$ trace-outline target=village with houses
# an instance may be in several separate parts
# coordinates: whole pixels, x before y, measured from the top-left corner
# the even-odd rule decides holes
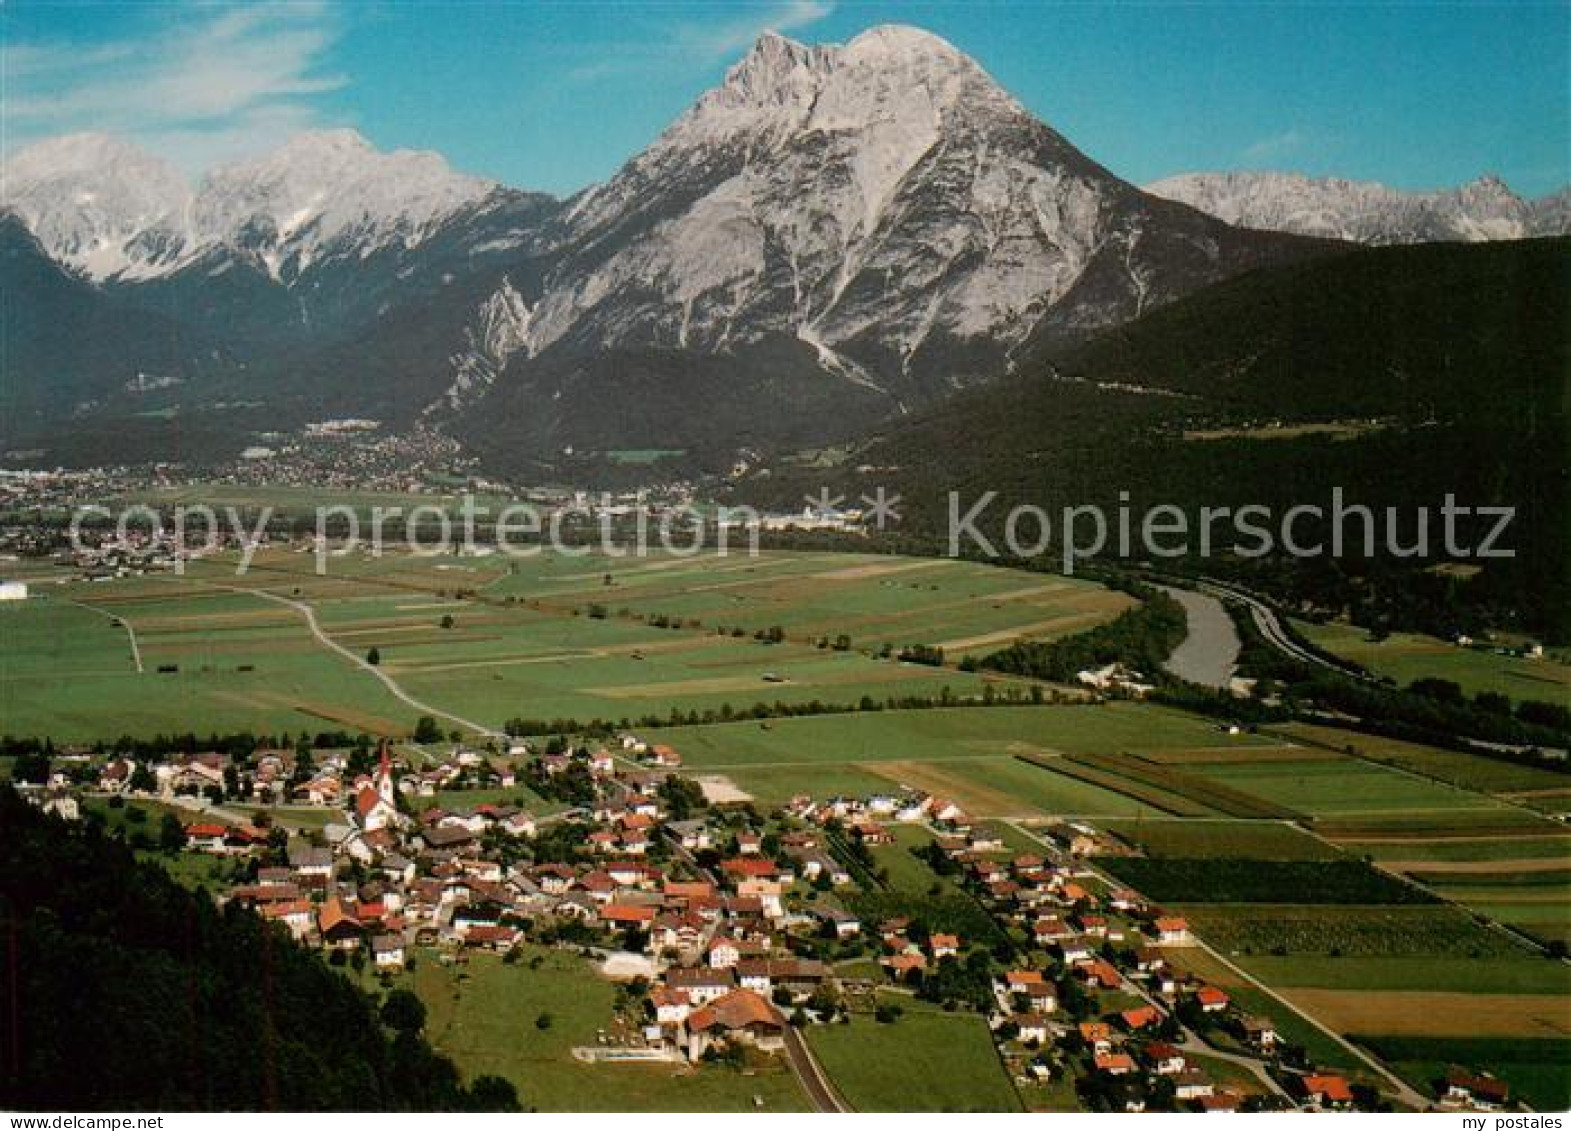
[[[165,808],[161,848],[204,863],[215,899],[248,908],[366,985],[395,986],[422,961],[462,967],[480,954],[513,963],[526,945],[573,954],[619,985],[624,1011],[571,1056],[587,1063],[697,1065],[781,1058],[819,1110],[850,1110],[802,1035],[813,1027],[847,1024],[853,1011],[902,1025],[903,1002],[984,1017],[1000,1064],[1018,1089],[1070,1089],[1086,1110],[1207,1112],[1376,1109],[1384,1096],[1314,1061],[1273,1023],[1201,976],[1216,963],[1185,920],[1120,885],[1097,861],[1130,850],[1119,838],[1083,821],[1044,822],[1028,831],[971,819],[954,801],[916,790],[862,797],[798,795],[767,814],[716,779],[687,777],[674,747],[626,733],[598,743],[563,738],[480,749],[457,743],[359,745],[348,750],[258,749],[243,757],[198,752],[155,760],[62,753],[52,779],[24,795],[68,821],[154,802]],[[1510,1089],[1497,1078],[1453,1067],[1427,1105],[1454,1110],[1510,1110]],[[942,879],[903,906],[885,891],[892,853],[907,855]],[[520,1017],[516,1040],[527,1043],[533,1027]]]

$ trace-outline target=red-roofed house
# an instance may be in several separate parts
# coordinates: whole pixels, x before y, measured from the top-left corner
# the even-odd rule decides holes
[[[1195,997],[1203,1012],[1214,1013],[1225,1011],[1230,1002],[1229,994],[1217,987],[1203,986],[1196,992]]]
[[[736,1040],[767,1051],[776,1051],[784,1047],[785,1021],[776,1008],[757,993],[738,989],[691,1013],[687,1020],[689,1058],[697,1062],[712,1045],[723,1041]]]
[[[1355,1101],[1348,1081],[1342,1076],[1333,1074],[1311,1074],[1302,1078],[1301,1085],[1306,1098],[1321,1107],[1344,1107],[1349,1106]]]

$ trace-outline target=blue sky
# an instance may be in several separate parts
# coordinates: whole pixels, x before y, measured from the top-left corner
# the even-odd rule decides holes
[[[843,41],[874,24],[903,21],[933,30],[973,56],[1019,99],[1094,158],[1135,183],[1199,169],[1268,168],[1381,180],[1401,188],[1445,187],[1493,171],[1528,196],[1557,189],[1571,179],[1571,3],[988,3],[768,0],[758,3],[332,3],[327,0],[251,5],[9,0],[0,9],[0,144],[5,150],[53,134],[91,128],[125,134],[193,170],[265,148],[304,127],[352,125],[379,146],[438,149],[460,170],[562,194],[609,175],[721,75],[765,27],[808,42]]]

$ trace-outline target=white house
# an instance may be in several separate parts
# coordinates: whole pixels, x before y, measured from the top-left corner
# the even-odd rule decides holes
[[[20,601],[28,598],[28,588],[26,583],[17,581],[0,581],[0,601]]]

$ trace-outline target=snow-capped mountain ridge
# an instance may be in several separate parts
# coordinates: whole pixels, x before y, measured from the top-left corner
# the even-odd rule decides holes
[[[191,190],[176,168],[117,137],[100,133],[83,133],[45,140],[8,156],[0,164],[0,207],[15,212],[53,258],[95,279],[176,269],[185,256],[191,241]]]
[[[443,158],[433,153],[401,150],[382,154],[352,130],[334,130],[301,134],[261,158],[222,167],[205,177],[196,193],[192,214],[200,243],[222,243],[254,251],[274,278],[297,277],[319,258],[336,254],[367,258],[374,250],[395,242],[407,249],[418,245],[432,229],[459,212],[480,202],[499,186],[493,182],[454,173]]]
[[[194,189],[175,168],[123,140],[100,134],[70,135],[29,146],[6,158],[0,185],[0,207],[15,211],[54,259],[95,280],[145,280],[169,276],[220,249],[250,255],[277,281],[294,279],[325,255],[367,255],[395,241],[407,248],[417,245],[437,226],[498,190],[496,183],[453,173],[438,154],[412,151],[379,152],[352,130],[304,132],[269,154],[212,170]]]
[[[213,171],[193,189],[127,160],[126,202],[95,228],[69,209],[40,225],[41,184],[82,187],[89,177],[25,152],[10,161],[1,205],[13,204],[53,259],[96,281],[107,299],[210,331],[234,349],[229,382],[350,415],[431,420],[506,450],[623,447],[713,445],[825,440],[1001,372],[1038,345],[1104,327],[1258,264],[1317,252],[1314,242],[1232,228],[1191,208],[1149,196],[1111,174],[1038,119],[954,46],[917,28],[877,27],[843,44],[806,45],[765,34],[722,79],[607,181],[563,202],[455,174],[434,154],[379,153],[347,130],[302,135],[273,153]],[[181,395],[201,395],[194,378]]]
[[[1429,192],[1405,192],[1374,182],[1267,172],[1184,174],[1146,185],[1145,191],[1195,207],[1229,223],[1256,228],[1382,244],[1455,240],[1473,242],[1562,234],[1568,230],[1564,216],[1566,191],[1534,201],[1524,200],[1494,173],[1455,188]]]

